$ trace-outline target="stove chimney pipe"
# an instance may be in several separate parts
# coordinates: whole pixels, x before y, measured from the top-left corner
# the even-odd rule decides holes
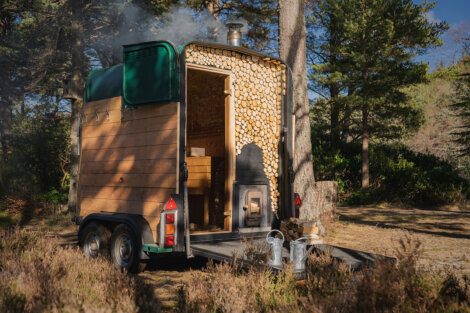
[[[226,24],[229,30],[227,34],[227,44],[235,46],[240,46],[242,41],[242,34],[241,29],[244,25],[240,23],[231,22]]]

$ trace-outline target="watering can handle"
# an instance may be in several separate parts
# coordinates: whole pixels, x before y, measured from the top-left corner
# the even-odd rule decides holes
[[[268,238],[270,238],[270,236],[269,235],[274,232],[275,232],[279,233],[282,237],[282,242],[284,242],[285,238],[284,240],[284,236],[282,232],[278,230],[274,229],[272,230],[268,233],[266,237],[266,241],[269,242]]]
[[[302,237],[297,239],[293,242],[298,242],[307,241],[307,238],[306,237]]]
[[[305,255],[302,259],[302,263],[303,261],[304,263],[307,258],[309,254],[310,254],[314,247],[314,245],[311,245],[309,249],[306,251]]]

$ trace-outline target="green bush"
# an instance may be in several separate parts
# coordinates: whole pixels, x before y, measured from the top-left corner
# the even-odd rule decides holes
[[[366,204],[381,201],[403,202],[415,205],[438,205],[465,202],[470,198],[470,182],[461,176],[448,162],[441,160],[434,156],[413,152],[405,146],[400,144],[381,144],[373,145],[370,150],[370,164],[371,186],[368,190],[360,190],[361,169],[360,144],[343,144],[336,152],[324,151],[318,149],[314,161],[317,179],[324,180],[337,180],[343,187],[344,203],[351,205]]]
[[[68,117],[58,112],[52,111],[48,106],[42,105],[33,108],[26,113],[14,115],[12,130],[9,137],[8,154],[0,157],[0,196],[11,194],[28,198],[38,194],[47,194],[54,190],[61,192],[67,188],[67,180],[70,129]]]

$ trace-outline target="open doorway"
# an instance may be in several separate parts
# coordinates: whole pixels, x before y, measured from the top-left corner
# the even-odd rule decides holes
[[[188,166],[188,186],[189,220],[191,233],[195,234],[199,233],[231,231],[231,193],[232,183],[230,179],[232,171],[230,140],[232,133],[230,125],[230,98],[229,87],[230,77],[227,73],[210,71],[203,69],[187,67],[187,132],[186,159]]]

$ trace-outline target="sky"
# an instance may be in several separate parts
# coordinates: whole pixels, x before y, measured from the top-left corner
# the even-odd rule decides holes
[[[470,0],[438,0],[436,5],[428,15],[428,19],[435,22],[444,21],[449,24],[449,30],[444,34],[442,38],[444,42],[442,46],[431,50],[425,55],[419,57],[418,59],[429,63],[432,70],[433,69],[442,62],[443,64],[448,65],[458,61],[461,56],[462,50],[461,38],[466,34],[466,38],[470,37]],[[420,3],[424,0],[415,0],[416,3]]]

